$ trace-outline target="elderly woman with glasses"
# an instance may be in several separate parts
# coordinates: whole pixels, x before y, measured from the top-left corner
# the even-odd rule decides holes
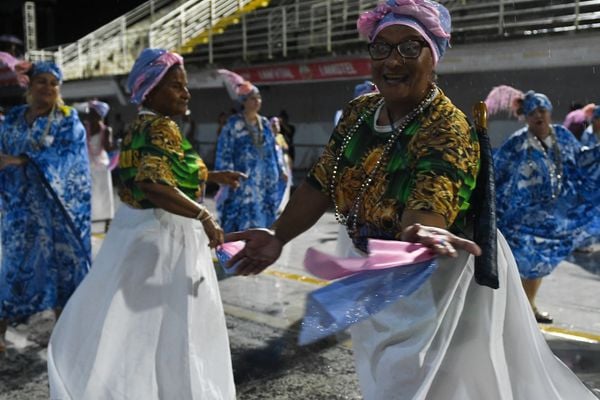
[[[270,230],[252,230],[226,235],[226,240],[246,240],[246,246],[230,260],[242,275],[258,273],[278,259],[285,244],[312,226],[332,206],[338,221],[346,226],[353,245],[347,251],[348,255],[360,256],[367,252],[367,238],[423,242],[443,257],[438,258],[438,268],[422,286],[410,295],[390,304],[378,313],[350,327],[361,391],[366,400],[425,399],[463,400],[488,399],[591,399],[595,398],[563,364],[555,358],[538,330],[519,282],[517,269],[505,240],[498,234],[498,251],[491,254],[487,246],[485,256],[497,256],[497,269],[481,270],[473,256],[482,252],[475,243],[461,237],[469,237],[475,221],[471,213],[471,203],[476,181],[482,184],[481,189],[493,192],[489,167],[480,171],[480,162],[491,162],[489,143],[484,141],[485,158],[480,158],[480,143],[463,112],[456,108],[435,83],[435,68],[447,49],[450,36],[450,14],[441,4],[427,0],[389,0],[359,16],[358,31],[369,40],[373,79],[380,92],[362,96],[349,102],[323,154]],[[491,210],[488,221],[493,228],[494,215]],[[478,221],[484,220],[482,214],[476,214]]]

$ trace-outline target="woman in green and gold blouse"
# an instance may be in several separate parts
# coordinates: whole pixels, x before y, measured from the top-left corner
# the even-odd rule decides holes
[[[190,97],[183,60],[179,55],[160,49],[145,49],[136,62],[128,78],[132,102],[141,106],[139,114],[123,140],[120,159],[121,184],[119,194],[123,204],[118,211],[88,276],[69,302],[52,335],[48,360],[51,397],[64,399],[105,398],[149,399],[202,399],[235,400],[235,393],[226,326],[210,248],[223,243],[223,231],[209,211],[196,200],[202,197],[205,182],[210,179],[223,184],[237,185],[244,175],[233,172],[209,173],[201,159],[181,133],[172,117],[185,114]]]
[[[540,333],[520,283],[517,267],[506,240],[495,230],[493,196],[489,196],[488,214],[471,212],[472,192],[480,196],[493,194],[487,145],[484,159],[480,157],[480,144],[463,113],[436,87],[434,68],[448,46],[450,35],[450,14],[444,6],[432,0],[387,0],[359,16],[358,31],[368,39],[373,79],[381,94],[363,95],[348,105],[323,154],[271,230],[253,230],[226,235],[226,240],[246,240],[246,246],[230,260],[240,275],[257,274],[277,259],[284,244],[313,225],[329,207],[333,207],[339,222],[346,226],[354,244],[345,256],[362,256],[367,249],[367,238],[389,239],[423,243],[441,255],[448,254],[456,258],[438,257],[436,271],[412,294],[391,303],[375,314],[351,326],[352,344],[362,395],[365,400],[443,399],[448,400],[503,399],[594,399],[593,395],[553,354]],[[452,234],[448,230],[467,234],[475,226],[482,245],[492,236],[494,246],[486,246],[485,261],[493,256],[488,269],[478,268],[474,256],[482,252],[475,243]],[[479,236],[481,226],[493,233],[486,237]],[[356,304],[368,311],[370,303]],[[473,192],[476,182],[482,184],[478,192]],[[481,280],[483,270],[487,279]]]

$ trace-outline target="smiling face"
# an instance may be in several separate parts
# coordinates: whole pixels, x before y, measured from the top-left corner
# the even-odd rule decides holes
[[[32,106],[41,107],[46,107],[48,108],[54,106],[59,98],[59,87],[60,87],[58,79],[52,73],[42,73],[32,77],[29,89],[29,94]]]
[[[170,68],[158,85],[148,94],[144,102],[145,106],[159,113],[170,117],[184,115],[188,108],[188,103],[191,97],[187,87],[187,77],[184,69],[181,65],[177,65]]]
[[[551,121],[551,114],[549,110],[542,107],[538,107],[533,111],[526,116],[526,121],[528,125],[530,131],[537,136],[543,139],[549,134]]]
[[[399,25],[392,25],[383,29],[372,42],[384,42],[394,47],[389,57],[382,60],[372,60],[372,70],[373,80],[385,99],[387,104],[394,103],[403,103],[410,105],[418,103],[426,94],[433,80],[434,72],[433,73],[434,63],[430,47],[424,47],[417,58],[403,58],[398,52],[396,48],[398,44],[410,40],[423,41],[422,36],[415,30],[407,26]]]

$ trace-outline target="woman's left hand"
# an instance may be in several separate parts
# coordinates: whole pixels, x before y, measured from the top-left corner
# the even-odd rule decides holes
[[[402,240],[415,243],[420,243],[430,248],[439,255],[457,257],[457,250],[461,249],[477,256],[481,255],[481,249],[477,244],[467,239],[461,238],[444,229],[435,227],[420,225],[422,224],[412,224],[403,231]]]
[[[247,175],[241,172],[235,171],[226,170],[224,171],[209,171],[208,181],[222,185],[227,185],[235,189],[239,187],[241,183],[239,182],[243,179],[247,179],[248,177]]]

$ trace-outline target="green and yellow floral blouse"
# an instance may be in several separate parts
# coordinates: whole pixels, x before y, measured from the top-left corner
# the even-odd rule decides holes
[[[474,189],[479,168],[479,145],[476,133],[470,126],[466,117],[438,88],[438,94],[427,108],[409,124],[382,159],[382,163],[358,206],[357,232],[351,233],[355,246],[366,251],[366,238],[401,239],[401,219],[404,210],[415,210],[432,212],[442,215],[451,229],[462,230],[466,224],[466,213],[470,206],[469,199]],[[379,93],[360,97],[350,102],[321,157],[308,174],[307,181],[331,198],[330,183],[344,137],[352,131],[362,114],[363,121],[351,138],[339,163],[333,196],[341,214],[347,216],[360,192],[361,185],[367,178],[380,158],[387,140],[392,133],[390,129],[375,129],[376,115],[383,99]]]
[[[177,125],[171,118],[147,112],[142,112],[130,127],[122,143],[119,161],[120,184],[119,189],[119,196],[123,202],[135,208],[151,208],[155,207],[145,196],[138,186],[137,182],[152,182],[179,188],[185,195],[194,200],[198,200],[203,196],[205,184],[208,176],[208,171],[205,164],[187,140],[183,138]]]

